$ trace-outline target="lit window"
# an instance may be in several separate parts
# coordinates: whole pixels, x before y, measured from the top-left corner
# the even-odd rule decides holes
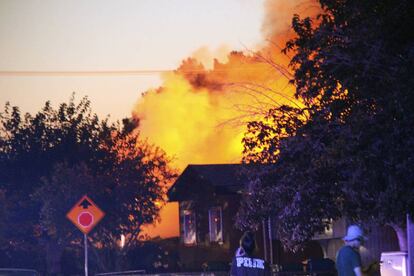
[[[209,210],[209,230],[210,242],[215,242],[222,243],[223,241],[222,219],[222,211],[220,207],[214,207]]]
[[[189,210],[184,210],[183,213],[183,229],[184,235],[183,240],[184,244],[188,245],[192,245],[196,244],[196,226],[195,215],[193,211]]]
[[[119,245],[122,249],[125,245],[125,235],[123,234],[121,234],[121,238],[119,244]]]

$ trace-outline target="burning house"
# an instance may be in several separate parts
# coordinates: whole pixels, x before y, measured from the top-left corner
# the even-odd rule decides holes
[[[204,263],[204,266],[216,267],[222,269],[226,269],[238,245],[238,240],[242,233],[234,227],[234,216],[238,209],[240,198],[240,190],[244,186],[239,174],[240,165],[230,164],[227,165],[189,165],[176,181],[169,191],[169,201],[179,201],[180,238],[180,242],[183,246],[180,251],[180,257],[181,261],[185,260],[184,266],[194,266],[194,269],[200,268]]]
[[[242,172],[248,165],[236,164],[215,164],[213,165],[189,165],[175,182],[168,192],[169,200],[179,202],[179,219],[180,235],[179,258],[184,270],[198,270],[202,268],[212,270],[226,270],[238,246],[239,239],[242,234],[235,226],[235,216],[238,210],[242,193],[245,183]],[[307,260],[313,260],[313,270],[321,270],[332,269],[336,253],[343,243],[342,238],[346,232],[347,223],[344,218],[333,223],[330,229],[315,236],[313,240],[304,245],[301,251],[295,253],[284,250],[270,221],[265,221],[256,233],[257,246],[257,254],[271,263],[276,264],[285,270],[290,271],[302,270]],[[378,265],[382,251],[399,251],[398,241],[395,233],[391,227],[372,226],[369,238],[361,252],[363,262],[367,265]]]

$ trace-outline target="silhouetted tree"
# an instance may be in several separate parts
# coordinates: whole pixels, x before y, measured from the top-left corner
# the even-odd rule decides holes
[[[280,136],[280,126],[274,125],[275,130],[269,130],[263,127],[248,133],[256,139],[258,161],[263,155],[266,160],[278,160],[272,168],[260,173],[252,184],[256,188],[246,195],[239,217],[239,224],[246,227],[256,216],[271,215],[278,219],[277,230],[284,243],[291,246],[311,238],[314,234],[329,226],[329,222],[343,216],[355,221],[389,224],[398,232],[401,250],[404,245],[403,231],[406,213],[414,213],[414,154],[413,111],[414,97],[413,88],[414,42],[411,30],[413,26],[414,4],[410,1],[319,1],[323,12],[315,19],[294,17],[292,23],[297,36],[288,42],[285,51],[295,52],[290,64],[295,72],[292,82],[296,88],[296,97],[304,103],[308,117],[306,122],[295,123],[293,132]],[[255,133],[272,133],[278,133],[278,138],[267,141]],[[259,147],[263,141],[267,143],[266,147]],[[255,160],[247,155],[246,161]]]
[[[73,96],[68,103],[64,103],[56,110],[47,102],[41,111],[33,116],[27,114],[22,118],[18,108],[6,104],[4,112],[0,114],[0,198],[2,207],[7,205],[7,210],[0,210],[2,224],[8,227],[1,227],[1,248],[7,251],[32,249],[40,246],[46,248],[47,256],[59,256],[64,248],[70,244],[79,244],[82,234],[65,218],[66,214],[82,195],[87,194],[105,211],[106,216],[99,226],[90,234],[90,241],[102,248],[113,249],[121,255],[138,242],[141,226],[157,219],[159,210],[163,203],[166,186],[175,176],[175,172],[168,167],[168,159],[163,151],[140,138],[139,133],[132,125],[138,123],[124,120],[122,127],[118,124],[109,124],[107,120],[101,120],[91,111],[89,99],[84,98],[76,105]],[[126,237],[125,245],[122,249],[117,245],[122,235]],[[105,260],[101,260],[102,265],[109,265]]]

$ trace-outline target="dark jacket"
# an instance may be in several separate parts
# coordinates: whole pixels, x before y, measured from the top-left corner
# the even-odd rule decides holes
[[[232,261],[232,264],[230,272],[230,276],[266,276],[271,275],[269,267],[267,263],[263,259],[257,258],[245,254],[243,255],[235,256]]]

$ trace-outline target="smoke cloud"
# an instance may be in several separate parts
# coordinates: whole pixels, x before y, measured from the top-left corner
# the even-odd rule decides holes
[[[242,154],[242,138],[246,128],[246,122],[263,116],[269,108],[284,104],[301,105],[293,98],[294,88],[288,83],[292,76],[288,68],[289,58],[281,53],[286,41],[294,36],[289,27],[293,14],[312,15],[318,11],[313,1],[305,0],[288,1],[284,0],[269,0],[265,2],[266,16],[262,29],[264,40],[259,50],[252,51],[248,49],[244,52],[233,52],[224,46],[216,50],[211,50],[206,47],[200,47],[191,57],[184,59],[180,67],[172,73],[164,73],[162,86],[153,90],[146,91],[138,101],[133,111],[133,116],[139,119],[139,129],[144,137],[148,137],[149,141],[159,146],[174,158],[173,165],[182,170],[189,164],[234,163],[240,162]],[[178,236],[178,208],[176,203],[168,203],[161,213],[161,224],[148,227],[143,231],[151,236],[161,235],[163,237]]]
[[[150,141],[164,149],[174,160],[174,165],[183,170],[187,164],[212,163],[240,163],[242,151],[242,140],[246,122],[261,116],[271,107],[283,104],[298,104],[293,97],[294,88],[287,83],[292,76],[288,68],[289,58],[281,53],[281,49],[289,38],[293,36],[290,25],[293,14],[298,13],[306,16],[317,13],[316,3],[309,0],[286,1],[282,0],[269,0],[265,2],[266,18],[262,27],[264,42],[260,49],[255,51],[232,52],[224,46],[216,50],[211,50],[206,47],[201,47],[193,53],[192,57],[183,60],[181,66],[171,73],[164,73],[162,86],[154,90],[146,91],[137,103],[133,111],[133,116],[140,119],[140,130],[143,136],[148,137]]]

